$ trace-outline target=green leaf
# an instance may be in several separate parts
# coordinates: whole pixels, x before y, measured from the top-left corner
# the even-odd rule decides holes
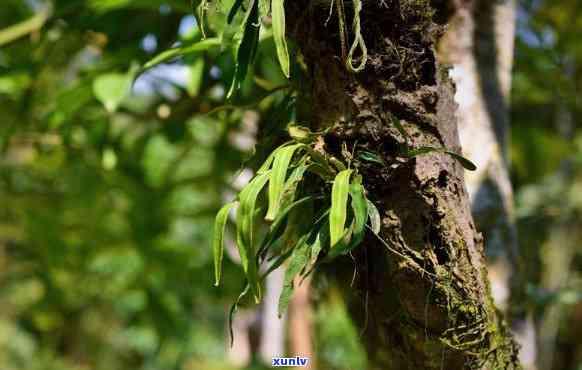
[[[178,57],[182,57],[188,55],[216,49],[220,46],[220,38],[207,38],[191,45],[186,46],[182,46],[170,49],[162,52],[144,64],[140,72],[144,72],[144,71],[162,63],[167,62],[174,59]]]
[[[300,143],[309,144],[313,142],[318,135],[313,133],[308,128],[294,124],[287,127],[287,132],[292,139]]]
[[[473,162],[466,158],[458,154],[451,151],[445,150],[445,153],[449,155],[455,159],[466,169],[470,171],[474,171],[478,168],[477,167]]]
[[[314,265],[325,243],[329,241],[329,228],[326,221],[320,229],[317,234],[316,240],[312,247],[310,251],[310,260]]]
[[[428,154],[436,152],[441,152],[444,150],[440,148],[430,147],[421,147],[414,149],[410,149],[406,152],[406,156],[411,158],[416,156]]]
[[[415,157],[415,156],[427,154],[435,152],[444,153],[449,155],[456,160],[466,169],[471,171],[475,171],[478,167],[468,159],[460,155],[445,148],[429,147],[420,147],[416,149],[408,150],[406,154],[407,157]]]
[[[329,215],[330,229],[330,247],[332,248],[345,236],[345,224],[347,216],[347,202],[349,191],[349,180],[353,170],[349,169],[340,172],[335,179],[332,188],[332,197],[331,210]]]
[[[190,9],[189,9],[192,14],[192,15],[196,15],[196,10],[200,4],[201,2],[201,0],[190,0]]]
[[[235,1],[231,8],[227,17],[227,23],[230,24],[231,24],[236,14],[242,6],[243,0],[235,0]]]
[[[199,95],[204,79],[204,69],[205,63],[203,58],[197,58],[189,67],[189,77],[186,88],[188,93],[190,97],[195,97]]]
[[[285,17],[284,0],[272,0],[272,19],[273,35],[276,47],[277,54],[280,65],[284,75],[289,79],[290,73],[290,66],[288,49],[285,34]]]
[[[277,149],[271,153],[266,159],[261,166],[257,171],[257,174],[262,174],[266,172],[270,169],[276,155],[278,151],[278,149]]]
[[[381,219],[380,214],[376,206],[370,200],[366,199],[367,203],[368,214],[368,218],[370,222],[371,228],[374,234],[378,235],[381,229]]]
[[[261,294],[259,281],[257,271],[257,265],[255,256],[254,241],[254,227],[256,212],[256,202],[259,194],[269,179],[270,171],[257,175],[239,194],[240,204],[237,213],[236,221],[237,231],[237,244],[243,268],[254,296],[257,302],[260,300]]]
[[[237,312],[240,302],[248,293],[250,289],[250,285],[248,283],[240,294],[236,301],[234,302],[229,311],[228,325],[229,329],[230,337],[230,345],[232,348],[234,341],[234,333],[232,327],[233,322],[235,313]]]
[[[266,17],[268,16],[271,10],[271,0],[259,0],[259,6],[260,16],[261,18]]]
[[[361,176],[358,176],[356,181],[353,182],[350,186],[350,191],[351,203],[355,218],[353,234],[352,240],[350,244],[350,250],[358,246],[363,239],[365,231],[365,227],[368,217],[367,201],[366,201],[364,188],[361,182]]]
[[[329,228],[326,217],[330,210],[327,210],[322,217],[315,222],[314,225],[295,242],[294,241],[293,246],[297,246],[296,248],[292,247],[287,249],[286,251],[270,259],[275,259],[275,261],[261,277],[263,279],[269,274],[284,263],[295,250],[300,246],[307,242],[311,237],[317,236],[316,231],[321,231],[322,229],[320,222],[324,221],[324,227]],[[297,229],[294,224],[289,224],[286,231],[290,230],[297,234]]]
[[[206,39],[206,13],[208,6],[208,0],[199,0],[197,6],[193,0],[191,3],[191,8],[192,6],[193,13],[198,15],[197,21],[198,21],[202,36],[203,39]]]
[[[403,136],[404,139],[409,139],[410,137],[406,130],[404,128],[399,119],[393,116],[391,120],[394,124],[399,133]]]
[[[128,74],[112,73],[109,73],[98,76],[93,83],[93,91],[95,96],[105,107],[108,112],[115,112],[121,103],[129,94],[132,82],[132,76]]]
[[[311,163],[306,170],[314,174],[327,181],[333,179],[335,172],[330,172],[329,170],[318,163]]]
[[[358,157],[363,161],[376,163],[381,165],[385,165],[385,162],[380,155],[368,151],[364,151],[360,153],[359,153]]]
[[[307,270],[303,276],[304,279],[312,273],[312,272],[320,262],[318,259],[321,252],[324,248],[329,242],[329,221],[326,219],[318,230],[315,242],[312,246],[310,252],[309,262],[311,266],[308,271]]]
[[[291,142],[287,142],[278,147],[273,151],[271,152],[257,171],[257,174],[261,174],[264,173],[270,169],[273,162],[275,158],[279,151],[288,146]]]
[[[282,254],[278,255],[278,256],[275,261],[261,277],[261,279],[263,279],[276,269],[282,265],[289,257],[294,251],[294,249],[290,249],[288,250]]]
[[[285,183],[282,196],[281,197],[281,204],[280,208],[286,207],[289,204],[295,199],[295,197],[299,183],[303,180],[305,172],[307,171],[310,166],[305,164],[307,161],[307,157],[304,157],[300,162],[300,163],[291,173]]]
[[[274,221],[269,231],[263,240],[257,254],[260,255],[264,254],[272,244],[273,244],[282,236],[284,229],[285,223],[287,222],[289,213],[297,207],[309,201],[311,201],[318,198],[311,196],[307,196],[303,198],[294,202],[288,206],[279,213],[277,217]]]
[[[305,150],[306,150],[310,157],[314,161],[313,165],[318,167],[312,171],[318,173],[322,178],[326,180],[331,177],[332,178],[337,172],[330,164],[322,154],[316,151],[308,145],[304,145]],[[312,170],[311,168],[308,170]]]
[[[279,299],[278,310],[279,318],[283,315],[287,309],[294,289],[294,279],[308,263],[308,260],[310,245],[304,242],[294,249],[293,254],[291,255],[289,264],[285,272],[283,288]]]
[[[347,253],[357,247],[363,240],[365,233],[365,227],[368,217],[368,211],[364,188],[361,182],[361,176],[358,176],[349,186],[349,191],[354,218],[350,227],[347,232],[344,232],[343,238],[350,240],[342,240],[333,248],[329,252],[329,258],[334,258],[339,255]]]
[[[236,55],[235,74],[231,86],[227,95],[227,99],[231,97],[235,90],[239,89],[247,74],[249,65],[253,62],[258,44],[260,27],[258,4],[258,0],[251,0],[243,21],[241,27],[242,37],[240,43],[237,44],[236,48]]]
[[[215,264],[215,286],[218,286],[220,281],[221,276],[223,256],[224,250],[224,235],[226,223],[229,213],[232,208],[235,204],[235,202],[230,202],[232,203],[228,203],[221,208],[217,214],[215,221],[213,240],[214,266]]]
[[[269,204],[267,214],[265,219],[272,222],[275,218],[280,208],[287,172],[294,153],[303,144],[296,144],[285,147],[278,151],[275,156],[269,182]]]

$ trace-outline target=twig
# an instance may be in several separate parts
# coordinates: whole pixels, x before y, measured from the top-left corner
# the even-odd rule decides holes
[[[0,47],[41,29],[46,22],[50,18],[53,9],[51,3],[47,3],[47,5],[39,12],[37,14],[26,20],[16,24],[0,30]]]

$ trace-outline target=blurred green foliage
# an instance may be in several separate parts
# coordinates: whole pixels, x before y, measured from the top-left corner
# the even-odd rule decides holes
[[[517,41],[512,104],[512,176],[517,195],[517,213],[523,265],[527,278],[529,305],[534,309],[538,332],[539,366],[550,369],[579,369],[582,365],[582,344],[578,332],[582,307],[582,256],[580,252],[582,209],[582,126],[580,122],[582,110],[582,45],[579,41],[582,35],[582,4],[578,1],[526,0],[520,2],[518,18]]]
[[[51,12],[43,26],[27,29],[17,38],[0,46],[0,261],[0,366],[3,370],[152,369],[230,369],[225,356],[225,311],[240,287],[240,268],[227,257],[222,288],[213,288],[210,236],[214,214],[234,190],[238,170],[252,153],[257,129],[276,135],[278,122],[289,122],[284,113],[290,101],[288,91],[276,87],[287,84],[276,59],[273,38],[264,38],[254,68],[255,79],[247,78],[232,105],[224,106],[224,97],[233,77],[233,55],[228,46],[190,54],[170,65],[164,63],[143,73],[133,82],[137,67],[176,44],[188,46],[202,38],[187,1],[137,0],[52,0],[4,0],[0,8],[0,39],[41,11]],[[209,11],[209,37],[228,35],[231,30],[223,27],[225,15]],[[347,320],[344,313],[321,325],[335,325],[335,320]],[[322,349],[335,339],[322,339]]]
[[[136,70],[158,53],[177,45],[188,47],[202,38],[187,0],[3,0],[0,6],[0,286],[0,368],[4,370],[230,369],[225,353],[225,312],[241,287],[240,267],[225,257],[224,285],[214,289],[210,243],[213,216],[224,202],[231,199],[244,176],[237,172],[252,153],[257,132],[266,139],[255,149],[260,159],[279,143],[275,139],[292,116],[293,93],[279,66],[272,37],[262,37],[252,76],[246,79],[239,94],[226,105],[224,100],[234,73],[234,53],[227,42],[151,68],[134,81]],[[582,344],[576,334],[581,310],[582,260],[579,249],[582,202],[582,133],[581,118],[582,56],[582,5],[579,1],[533,0],[520,2],[512,108],[511,169],[517,195],[520,237],[530,284],[529,303],[541,322],[549,306],[565,306],[560,317],[555,369],[581,369]],[[326,369],[362,369],[366,364],[357,332],[350,323],[342,303],[332,300],[322,302],[315,314],[317,361]],[[556,290],[545,285],[547,250],[559,249],[551,235],[565,227],[570,255],[568,283]],[[208,11],[208,36],[228,41],[236,27],[225,27],[225,13]]]

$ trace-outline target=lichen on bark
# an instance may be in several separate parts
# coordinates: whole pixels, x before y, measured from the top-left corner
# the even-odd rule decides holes
[[[338,25],[333,19],[328,23],[329,3],[299,0],[286,3],[291,35],[295,40],[308,66],[310,120],[314,130],[326,129],[325,149],[339,157],[366,151],[377,153],[386,164],[355,162],[363,177],[368,196],[375,203],[382,215],[382,226],[379,239],[370,234],[354,254],[357,267],[356,283],[346,291],[351,298],[351,313],[362,329],[372,368],[385,369],[483,369],[518,369],[516,346],[491,299],[483,253],[483,241],[473,222],[461,167],[452,157],[436,153],[408,159],[403,156],[402,147],[441,146],[460,153],[460,147],[455,116],[454,89],[446,68],[440,65],[435,52],[435,44],[444,31],[450,10],[447,2],[432,0],[383,0],[362,3],[361,26],[368,52],[368,62],[364,71],[358,74],[349,74],[341,58]],[[349,287],[352,276],[350,262],[333,267],[339,280]],[[347,24],[351,22],[350,3],[346,0]],[[395,123],[396,119],[405,128],[405,136]]]

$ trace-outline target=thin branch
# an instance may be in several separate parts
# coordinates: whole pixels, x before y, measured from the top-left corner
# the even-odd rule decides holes
[[[26,20],[16,24],[0,30],[0,47],[41,29],[46,22],[50,18],[53,9],[51,3],[47,3],[47,5],[39,12],[37,14]]]

